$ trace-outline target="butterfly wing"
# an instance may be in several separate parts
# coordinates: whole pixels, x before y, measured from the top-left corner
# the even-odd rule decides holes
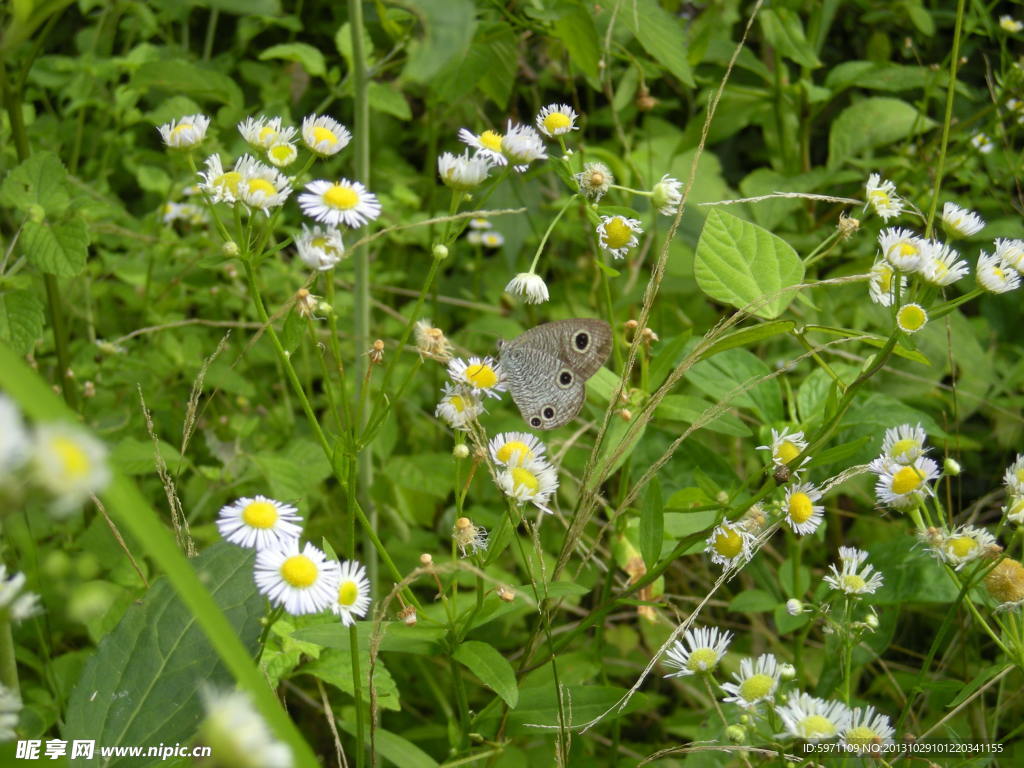
[[[502,346],[500,359],[506,382],[513,400],[527,424],[536,429],[548,430],[561,426],[575,418],[581,409],[585,398],[585,379],[556,357],[541,349],[515,343]]]

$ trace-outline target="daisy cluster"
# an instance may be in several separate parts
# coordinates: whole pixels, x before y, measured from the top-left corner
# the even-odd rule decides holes
[[[958,282],[970,273],[971,266],[949,242],[974,236],[984,228],[985,223],[975,212],[962,208],[951,201],[943,205],[942,221],[948,242],[919,236],[910,229],[891,227],[882,230],[878,236],[879,252],[869,274],[869,294],[872,301],[887,308],[896,305],[895,319],[900,330],[909,335],[921,330],[928,321],[927,309],[922,302],[935,291]],[[1020,288],[1020,273],[1024,266],[1024,239],[995,239],[991,254],[981,249],[975,264],[975,273],[979,290],[991,293],[1004,293]],[[906,208],[906,202],[897,194],[895,184],[873,173],[865,186],[868,203],[880,217],[887,221],[902,214]]]
[[[723,702],[737,705],[744,713],[744,722],[748,724],[764,723],[769,726],[780,721],[785,731],[774,736],[816,742],[836,740],[851,753],[868,752],[892,741],[893,729],[888,717],[878,712],[871,706],[852,708],[840,701],[823,699],[798,691],[783,693],[781,689],[795,672],[791,665],[780,663],[771,652],[741,659],[738,671],[733,674],[731,681],[719,683],[715,678],[715,673],[732,640],[732,633],[713,628],[698,628],[685,631],[682,641],[676,641],[667,651],[663,663],[673,671],[664,677],[704,676],[721,689]]]
[[[218,153],[207,156],[196,190],[212,206],[220,204],[239,209],[246,214],[262,213],[267,216],[282,206],[296,188],[298,176],[315,160],[329,158],[339,153],[350,143],[352,136],[347,128],[329,116],[312,114],[303,119],[301,127],[285,126],[281,117],[256,116],[245,118],[236,127],[251,150],[229,163]],[[379,217],[381,206],[376,196],[359,182],[343,178],[338,180],[316,179],[305,184],[297,200],[302,213],[316,222],[311,226],[304,225],[294,240],[300,259],[312,269],[327,270],[335,266],[345,255],[341,227],[358,228]],[[191,115],[157,127],[164,142],[170,149],[190,151],[205,139],[210,119],[203,115]],[[164,212],[164,221],[185,220],[195,224],[204,221],[194,205],[170,203]],[[299,140],[310,158],[305,167],[291,176],[283,172],[299,158]]]
[[[79,508],[88,498],[104,489],[110,481],[110,471],[107,462],[107,450],[103,444],[82,428],[60,422],[41,424],[29,429],[16,405],[6,396],[0,395],[0,491],[18,492],[26,486],[31,486],[44,492],[50,499],[50,511],[57,516],[64,516]]]
[[[926,433],[920,425],[903,424],[886,430],[882,445],[882,453],[869,464],[869,468],[877,477],[875,489],[876,500],[880,505],[902,511],[915,507],[935,492],[929,484],[941,475],[938,463],[924,455],[931,449],[926,447]]]
[[[260,592],[266,596],[274,606],[279,606],[292,616],[321,613],[330,609],[347,626],[354,624],[356,618],[364,618],[370,605],[370,584],[363,565],[355,561],[337,562],[310,543],[300,544],[301,520],[294,506],[260,495],[238,499],[220,510],[216,525],[224,539],[238,546],[256,550],[254,580]]]

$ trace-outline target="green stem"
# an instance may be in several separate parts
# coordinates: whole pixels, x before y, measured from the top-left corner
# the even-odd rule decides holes
[[[578,195],[573,195],[568,199],[548,226],[541,239],[536,251],[529,270],[530,273],[535,273],[539,259],[552,231],[557,223],[573,202],[577,199]]]
[[[351,660],[353,679],[353,693],[356,718],[356,739],[357,743],[356,756],[356,767],[361,768],[365,763],[366,753],[364,727],[364,715],[362,697],[362,684],[360,667],[357,625],[354,623],[349,626]]]
[[[0,620],[0,683],[11,692],[20,696],[19,682],[13,637],[12,625],[9,617],[6,613]]]

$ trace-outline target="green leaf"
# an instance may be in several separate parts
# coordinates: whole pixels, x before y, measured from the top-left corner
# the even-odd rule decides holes
[[[273,454],[265,454],[252,457],[253,462],[259,469],[269,483],[271,492],[275,498],[296,501],[304,498],[310,490],[310,484],[306,475],[305,468],[298,463],[285,457]]]
[[[439,763],[414,744],[403,737],[392,732],[378,727],[374,732],[374,746],[377,753],[399,768],[438,768]],[[338,719],[340,728],[351,735],[355,736],[356,730],[355,723]],[[364,728],[366,741],[369,741],[368,728]]]
[[[517,686],[515,672],[507,659],[489,644],[477,641],[468,640],[461,643],[453,654],[453,658],[465,666],[504,700],[510,709],[515,709],[519,700],[519,690]]]
[[[910,91],[920,89],[931,83],[936,87],[944,87],[948,81],[945,72],[932,70],[926,67],[891,63],[857,60],[837,63],[829,72],[825,79],[825,86],[836,93],[851,87],[863,89],[890,92]]]
[[[298,62],[308,74],[317,77],[323,77],[326,73],[325,59],[321,51],[307,43],[294,42],[282,44],[273,45],[262,52],[259,56],[259,60],[264,61],[274,59]]]
[[[692,424],[704,416],[706,412],[714,406],[711,402],[698,397],[685,395],[667,395],[655,410],[655,418],[682,422]],[[739,437],[748,437],[752,434],[750,429],[738,418],[726,410],[701,428],[714,432]]]
[[[63,277],[72,277],[78,275],[85,267],[89,239],[88,230],[84,220],[76,214],[56,221],[45,220],[41,222],[29,221],[25,222],[19,244],[28,259],[43,272]]]
[[[10,170],[0,187],[0,200],[6,205],[26,212],[33,205],[41,206],[48,216],[58,216],[64,213],[70,202],[68,190],[66,170],[58,157],[53,152],[43,151],[33,155],[17,166]]]
[[[701,354],[700,359],[706,359],[725,350],[752,345],[756,343],[775,336],[789,333],[795,326],[794,321],[784,320],[778,320],[763,323],[750,327],[731,332],[720,337]]]
[[[729,610],[739,612],[752,612],[754,613],[770,611],[774,609],[778,602],[776,598],[766,591],[757,589],[747,589],[740,593],[732,599],[729,605]]]
[[[686,37],[679,20],[661,7],[657,0],[633,0],[620,6],[620,16],[648,54],[659,64],[665,68],[684,84],[692,88],[696,86],[687,56],[688,47]]]
[[[762,9],[759,18],[765,38],[782,55],[807,68],[816,68],[822,66],[812,47],[806,38],[801,20],[795,12],[785,8]]]
[[[354,695],[351,649],[327,648],[319,658],[304,665],[297,670],[295,674],[308,674],[316,677],[350,695]],[[374,662],[373,677],[377,706],[396,711],[401,710],[397,685],[379,657]],[[369,673],[370,669],[369,644],[359,643],[359,657],[362,698],[366,703],[370,703]]]
[[[664,511],[660,480],[655,476],[645,490],[639,523],[639,548],[644,561],[649,569],[654,567],[660,555],[663,541],[664,523],[663,515]]]
[[[280,3],[276,0],[189,0],[189,6],[204,7],[242,16],[253,16],[258,15],[272,17],[279,16],[281,12]]]
[[[799,284],[804,276],[804,267],[793,248],[783,240],[763,228],[717,209],[712,209],[704,224],[695,254],[694,271],[699,288],[712,298],[767,319],[773,319],[782,313],[795,296],[794,291],[786,289]]]
[[[738,407],[752,408],[766,423],[782,421],[783,413],[781,392],[776,379],[767,379],[755,385],[754,381],[770,374],[770,370],[765,362],[745,349],[739,348],[726,351],[692,366],[686,374],[686,378],[717,402],[727,401]]]
[[[444,628],[417,626],[410,627],[401,622],[384,622],[383,634],[380,643],[380,652],[396,652],[420,655],[436,655],[440,650],[440,641],[448,633]],[[335,621],[302,628],[293,632],[291,636],[293,640],[311,643],[327,648],[348,650],[352,644],[348,628]],[[373,625],[369,622],[357,622],[360,647],[369,647]]]
[[[70,698],[63,739],[92,739],[109,746],[183,742],[191,739],[203,714],[199,691],[204,684],[233,688],[233,679],[210,646],[191,611],[179,599],[166,579],[159,579],[138,604],[131,606],[115,629],[101,641],[94,656],[89,660]],[[252,584],[253,552],[219,542],[191,562],[250,654],[256,651],[265,601]],[[101,763],[110,767],[138,765],[137,758],[115,759]],[[78,764],[97,766],[101,764],[98,752],[96,758]]]
[[[597,83],[600,52],[598,37],[592,14],[579,3],[568,8],[554,23],[553,33],[566,47],[571,63],[593,83]]]
[[[240,111],[244,102],[242,91],[232,78],[216,70],[198,66],[182,60],[145,61],[133,74],[131,80],[131,86],[138,91],[159,90],[175,95],[186,95],[201,101],[211,101],[229,105]]]
[[[410,54],[402,76],[416,82],[425,83],[448,64],[463,57],[470,45],[475,27],[475,6],[470,0],[397,0],[396,4],[408,9],[419,18],[424,28],[424,39],[410,43]]]
[[[37,292],[30,290],[9,290],[0,293],[0,338],[7,342],[17,354],[25,355],[31,352],[36,342],[42,334],[44,325],[44,304]]]
[[[125,437],[113,450],[110,457],[111,464],[125,474],[130,475],[156,474],[156,462],[153,443],[150,439],[143,440],[131,437]],[[181,454],[171,445],[162,440],[158,442],[160,454],[172,471],[181,459]]]
[[[873,97],[855,103],[843,110],[833,122],[830,129],[828,167],[835,167],[867,150],[910,138],[931,129],[937,124],[913,106],[901,100],[885,97]]]
[[[671,538],[678,540],[699,532],[707,532],[712,528],[716,521],[718,514],[715,510],[698,510],[700,511],[676,512],[666,512],[664,516],[665,531]]]
[[[371,109],[385,114],[389,114],[401,120],[411,120],[412,116],[411,110],[405,97],[400,90],[376,81],[370,81],[368,88],[368,98]]]

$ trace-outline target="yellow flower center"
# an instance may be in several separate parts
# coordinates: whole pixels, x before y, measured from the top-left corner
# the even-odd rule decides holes
[[[498,376],[491,366],[484,364],[469,365],[465,370],[465,378],[471,385],[477,388],[485,389],[493,387],[498,383]]]
[[[718,656],[714,649],[708,648],[699,648],[692,652],[688,660],[688,668],[692,671],[696,672],[701,671],[709,671],[717,664]]]
[[[270,196],[275,195],[277,191],[273,184],[267,180],[259,178],[254,179],[250,179],[247,184],[250,195],[260,193],[265,196]]]
[[[1015,471],[1015,476],[1018,482],[1024,483],[1024,467],[1020,468]]]
[[[724,528],[714,538],[712,546],[719,555],[730,559],[736,557],[741,554],[743,541],[738,530],[731,528]]]
[[[459,414],[466,410],[467,404],[462,396],[458,395],[454,395],[449,398],[449,402]]]
[[[880,740],[877,733],[868,727],[864,726],[859,726],[848,729],[845,734],[845,740],[851,744],[866,746]]]
[[[544,118],[543,123],[546,130],[550,133],[563,132],[571,126],[571,121],[569,117],[561,112],[551,112]]]
[[[534,455],[527,444],[521,441],[509,441],[500,447],[496,453],[498,460],[508,465],[515,458],[517,464],[522,465],[527,461],[533,459]]]
[[[290,586],[303,589],[310,587],[315,583],[318,576],[318,568],[309,558],[300,554],[291,556],[285,560],[280,569],[281,576]]]
[[[259,131],[257,135],[257,143],[265,146],[271,144],[278,134],[277,131],[269,126],[263,126]]]
[[[238,185],[242,178],[240,173],[236,171],[228,171],[215,179],[212,186],[219,187],[225,187],[233,194],[237,194],[238,190]]]
[[[944,277],[949,271],[949,269],[945,262],[937,259],[932,261],[931,267],[935,277],[940,278]]]
[[[57,456],[62,466],[64,473],[72,480],[79,480],[89,473],[91,466],[90,459],[79,444],[73,440],[65,437],[57,437],[52,440],[50,447]]]
[[[341,210],[349,210],[357,206],[360,201],[359,196],[353,188],[335,184],[330,187],[323,195],[324,202],[330,207]]]
[[[286,164],[292,161],[297,154],[292,146],[287,143],[273,145],[268,151],[269,156],[278,164]]]
[[[804,718],[798,725],[798,730],[804,738],[816,738],[829,737],[835,735],[836,731],[835,725],[825,716],[815,714]]]
[[[172,136],[179,136],[187,132],[189,132],[195,129],[194,125],[190,123],[180,123],[171,132]]]
[[[324,143],[330,145],[335,145],[338,141],[337,136],[329,129],[322,126],[314,126],[312,130],[313,144],[318,145]]]
[[[887,255],[891,258],[896,257],[911,257],[920,254],[919,248],[911,242],[905,241],[900,241],[890,247]]]
[[[532,472],[527,469],[520,467],[514,467],[511,471],[514,487],[523,487],[534,493],[538,492],[540,486],[537,476]]]
[[[890,453],[893,459],[914,459],[920,451],[921,445],[916,439],[907,438],[895,442],[891,448]]]
[[[978,542],[974,539],[968,536],[958,536],[947,539],[946,546],[948,551],[954,556],[958,558],[963,558],[967,557],[979,547]]]
[[[358,585],[352,580],[344,582],[340,585],[338,593],[338,604],[346,606],[350,606],[355,603],[359,595]]]
[[[247,505],[244,509],[241,517],[247,526],[263,529],[268,529],[273,527],[277,521],[278,517],[278,513],[276,507],[272,503],[265,501],[256,501]]]
[[[790,495],[789,506],[789,516],[792,521],[798,524],[803,523],[810,519],[813,515],[813,503],[809,496],[803,492],[797,492]]]
[[[1000,280],[1005,279],[1006,276],[1004,271],[998,266],[993,266],[992,271],[993,275],[1000,279]]]
[[[615,217],[606,223],[605,228],[605,242],[608,248],[615,250],[626,246],[630,243],[633,236],[633,231],[622,217]]]
[[[841,580],[843,591],[853,593],[858,593],[865,589],[866,585],[866,581],[859,575],[854,573],[844,575]]]
[[[878,280],[881,290],[885,293],[890,293],[892,288],[892,284],[894,273],[893,268],[886,266],[879,270]]]
[[[875,206],[882,206],[890,204],[890,197],[884,190],[874,190],[870,192],[870,199]]]
[[[490,130],[486,130],[478,136],[478,141],[487,149],[497,152],[501,152],[502,139],[502,135]]]
[[[900,469],[894,474],[892,484],[892,492],[897,495],[903,495],[916,490],[920,487],[924,479],[924,474],[914,466],[908,466]]]
[[[765,697],[771,693],[774,683],[773,678],[768,675],[759,673],[753,675],[740,684],[738,691],[741,697],[748,702],[752,702]]]
[[[776,457],[783,463],[788,465],[791,462],[800,454],[800,446],[789,440],[783,440],[776,450]]]
[[[915,305],[906,305],[899,310],[897,317],[898,322],[903,329],[914,331],[918,330],[923,327],[927,320],[927,316],[923,309]]]

